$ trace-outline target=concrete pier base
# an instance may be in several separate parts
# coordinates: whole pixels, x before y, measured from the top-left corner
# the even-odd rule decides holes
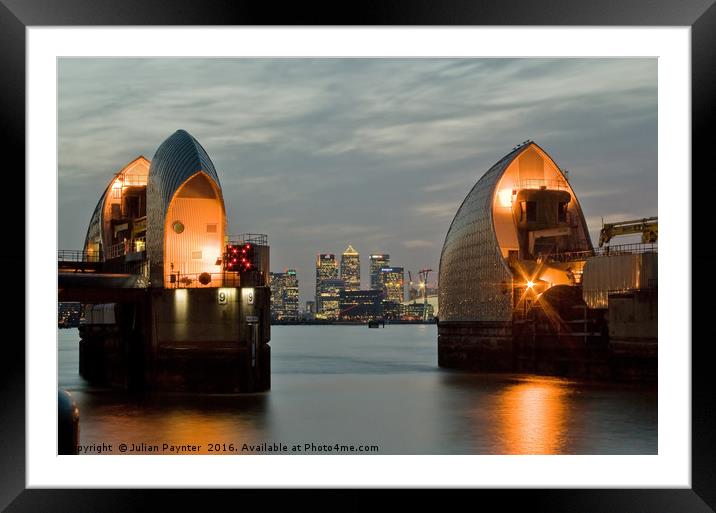
[[[656,343],[645,340],[627,341],[623,338],[610,342],[606,335],[593,335],[589,337],[575,336],[568,333],[545,333],[538,325],[526,324],[471,322],[439,322],[438,327],[438,363],[440,367],[482,372],[506,372],[525,373],[618,382],[626,381],[655,382],[657,375]]]
[[[90,307],[80,328],[80,375],[92,383],[132,390],[141,390],[149,388],[176,391],[221,393],[269,391],[271,385],[269,305],[270,299],[268,287],[257,287],[238,288],[174,290],[163,289],[153,290],[147,300],[131,303],[98,304]]]
[[[514,361],[512,337],[512,324],[499,322],[468,322],[452,321],[452,322],[438,322],[438,365],[442,367],[491,372],[503,371],[508,372],[514,371]]]

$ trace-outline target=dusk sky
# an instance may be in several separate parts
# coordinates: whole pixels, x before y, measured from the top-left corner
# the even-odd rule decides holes
[[[451,220],[465,196],[485,171],[520,142],[532,138],[568,172],[596,245],[602,218],[607,222],[657,215],[657,59],[59,59],[59,249],[81,249],[92,212],[111,176],[140,154],[151,160],[160,143],[178,129],[185,129],[203,145],[217,169],[225,198],[229,233],[267,233],[271,249],[271,270],[297,269],[302,303],[313,298],[317,252],[342,253],[348,243],[361,253],[362,286],[368,288],[369,253],[389,252],[392,264],[414,273],[425,267],[435,269],[430,282],[436,279],[441,248]]]

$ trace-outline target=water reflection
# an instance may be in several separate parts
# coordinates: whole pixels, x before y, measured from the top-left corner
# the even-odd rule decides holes
[[[377,444],[381,454],[657,454],[657,389],[598,384],[534,376],[473,374],[437,368],[436,326],[405,326],[375,330],[350,326],[272,326],[272,389],[262,394],[215,395],[158,393],[137,397],[119,391],[93,388],[78,376],[77,330],[60,330],[58,362],[60,387],[70,391],[80,407],[80,443],[145,443],[162,444],[255,443]]]
[[[263,439],[270,427],[267,423],[267,394],[228,395],[222,396],[184,394],[178,395],[155,394],[139,397],[129,398],[115,392],[96,392],[72,391],[73,395],[83,415],[80,431],[80,443],[88,444],[103,441],[114,444],[110,453],[117,453],[119,442],[127,443],[131,449],[127,453],[139,454],[156,452],[153,446],[165,444],[172,446],[195,445],[199,447],[195,453],[207,454],[211,452],[209,444],[250,443]],[[131,450],[132,443],[137,450]]]
[[[564,451],[567,418],[569,407],[569,383],[561,380],[534,377],[506,387],[497,400],[498,423],[502,448],[501,452],[505,454],[558,454]]]

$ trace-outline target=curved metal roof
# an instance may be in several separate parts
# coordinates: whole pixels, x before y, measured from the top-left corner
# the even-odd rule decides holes
[[[202,171],[212,178],[220,189],[220,184],[218,176],[213,164],[207,153],[198,141],[187,132],[179,129],[160,145],[151,161],[148,180],[156,192],[164,214],[174,194],[179,187],[198,171]]]
[[[441,253],[439,269],[439,304],[441,321],[473,320],[508,321],[511,314],[511,297],[494,293],[512,280],[512,274],[501,255],[499,243],[493,226],[492,206],[495,189],[506,168],[530,145],[526,144],[512,150],[491,167],[475,184],[460,205],[448,230]]]
[[[512,298],[511,294],[513,275],[502,253],[495,229],[493,215],[493,205],[496,189],[508,167],[527,150],[535,147],[551,160],[549,155],[533,141],[526,141],[495,163],[474,185],[461,204],[448,230],[441,253],[439,272],[440,321],[509,321],[512,311]],[[584,239],[590,249],[591,243],[584,218],[576,196],[570,186],[570,193],[574,200],[574,205],[581,227],[580,239]],[[562,172],[555,164],[557,171]]]
[[[165,219],[171,202],[177,192],[186,182],[199,173],[203,174],[215,183],[220,203],[224,213],[223,196],[217,172],[207,153],[197,140],[184,130],[179,129],[175,132],[160,145],[152,160],[148,175],[147,194],[147,216],[146,249],[149,262],[149,271],[151,286],[162,287],[164,283],[164,265]]]
[[[111,184],[110,180],[110,184],[106,187],[97,204],[94,210],[90,220],[86,234],[84,246],[83,250],[87,251],[91,241],[100,238],[100,250],[104,250],[101,239],[102,217],[102,213],[107,193]]]

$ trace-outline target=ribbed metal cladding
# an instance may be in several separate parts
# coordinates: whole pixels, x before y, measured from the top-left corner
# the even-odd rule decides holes
[[[512,306],[513,274],[503,256],[495,225],[494,206],[496,190],[512,163],[521,165],[523,154],[525,159],[530,158],[535,151],[542,154],[550,169],[566,183],[563,173],[547,153],[533,142],[529,142],[514,149],[489,169],[478,181],[468,194],[458,210],[447,233],[441,254],[439,273],[439,308],[441,321],[469,321],[502,322],[512,320]],[[572,200],[569,205],[569,211],[577,221],[576,230],[572,237],[571,250],[584,250],[592,248],[586,223],[574,191],[568,186]]]
[[[150,276],[151,286],[163,287],[164,266],[163,262],[164,254],[165,218],[169,204],[180,186],[199,171],[203,172],[214,181],[220,191],[220,182],[214,166],[204,148],[190,134],[183,130],[178,130],[160,145],[152,159],[148,177],[147,192],[147,223],[146,242],[147,256],[150,262]],[[223,205],[223,197],[219,191],[220,198]]]
[[[526,147],[526,145],[508,154],[489,169],[478,181],[468,194],[459,208],[447,233],[441,254],[439,270],[439,308],[441,321],[509,321],[512,315],[511,294],[503,294],[504,286],[512,286],[512,273],[502,257],[492,218],[492,206],[496,187],[505,170]]]
[[[189,178],[197,172],[202,171],[212,178],[220,189],[220,183],[217,173],[211,160],[202,146],[187,132],[179,129],[159,146],[151,162],[148,185],[152,185],[155,190],[153,200],[158,200],[164,214],[177,189]]]
[[[111,181],[101,196],[91,217],[87,231],[83,250],[88,252],[90,242],[99,238],[100,242],[99,247],[100,252],[104,250],[104,243],[102,239],[102,214],[106,196],[112,182]]]

